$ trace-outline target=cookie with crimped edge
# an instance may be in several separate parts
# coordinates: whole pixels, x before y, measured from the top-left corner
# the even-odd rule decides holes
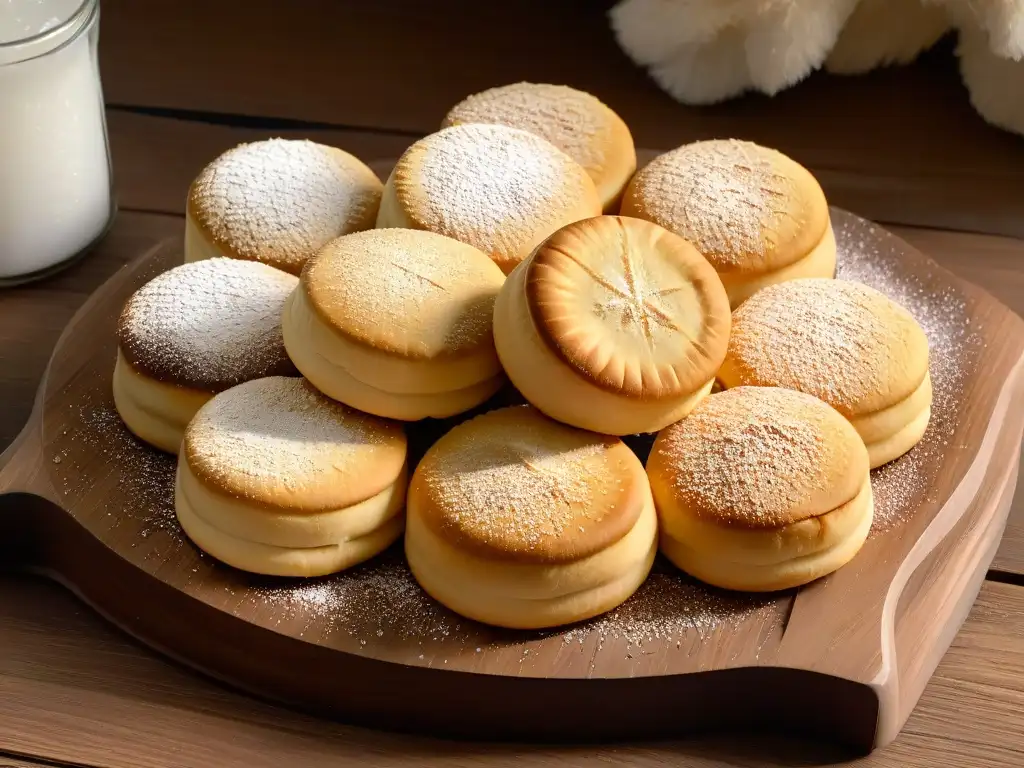
[[[528,131],[544,138],[571,157],[584,168],[594,182],[605,213],[617,213],[624,189],[636,169],[637,160],[632,135],[622,118],[596,97],[588,93],[564,85],[520,82],[492,88],[471,95],[452,108],[443,120],[442,128],[460,124],[475,123],[499,124]]]
[[[143,285],[127,301],[119,317],[116,331],[118,350],[113,376],[113,402],[123,421],[134,434],[163,451],[177,453],[186,424],[212,395],[251,379],[279,375],[298,375],[285,351],[281,329],[281,315],[287,299],[299,281],[294,276],[259,263],[218,258],[172,268]]]
[[[869,532],[874,514],[867,449],[849,422],[833,408],[810,395],[780,388],[742,387],[709,396],[685,419],[663,430],[656,439],[646,465],[661,527],[660,549],[670,561],[691,575],[716,587],[746,591],[774,591],[803,585],[837,570],[857,555]]]
[[[202,170],[189,189],[186,208],[185,261],[189,262],[218,256],[263,262],[298,276],[307,260],[329,241],[344,234],[365,230],[374,226],[384,185],[372,170],[357,158],[340,149],[306,140],[270,139],[240,145],[220,155]]]
[[[650,222],[625,217],[601,216],[571,224],[556,232],[508,277],[495,305],[495,346],[511,382],[532,404],[551,417],[577,427],[614,435],[655,432],[685,416],[710,390],[726,351],[731,319],[727,294],[714,270],[689,242]]]
[[[376,224],[378,228],[394,227],[433,231],[471,245],[489,255],[507,275],[541,241],[565,224],[602,213],[601,200],[587,172],[569,156],[536,134],[502,125],[460,124],[441,130],[414,143],[399,160],[386,183]]]
[[[454,428],[430,448],[414,472],[409,491],[405,552],[414,577],[429,594],[458,614],[489,624],[521,629],[551,627],[586,619],[616,607],[632,595],[649,573],[656,550],[657,520],[643,466],[630,449],[618,439],[579,430],[554,421],[527,405],[486,412]]]
[[[806,168],[782,153],[750,142],[735,140],[709,140],[684,145],[656,158],[634,176],[624,195],[621,213],[655,222],[693,243],[719,273],[734,308],[764,286],[802,277],[834,277],[836,268],[836,245],[826,198],[816,179]]]
[[[219,394],[201,408],[186,430],[177,466],[175,508],[184,532],[206,553],[239,569],[261,574],[285,576],[315,576],[333,573],[361,562],[390,546],[403,532],[407,466],[407,442],[399,424],[361,413],[324,397],[302,378],[269,377],[242,384]]]
[[[802,391],[824,400],[849,419],[867,445],[872,468],[901,457],[922,439],[930,419],[932,395],[928,338],[911,313],[880,292],[863,284],[844,280],[802,279],[764,288],[735,311],[728,353],[718,376],[724,386],[755,385],[785,387]]]
[[[475,247],[432,232],[403,229],[376,229],[339,238],[329,244],[310,261],[284,311],[283,333],[286,349],[297,367],[317,388],[334,399],[371,414],[408,421],[452,416],[478,406],[506,382],[493,343],[492,324],[494,300],[505,278],[495,263]]]

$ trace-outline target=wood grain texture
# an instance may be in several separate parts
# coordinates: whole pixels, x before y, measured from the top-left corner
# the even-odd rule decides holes
[[[780,148],[816,171],[833,203],[879,221],[1024,236],[1024,139],[987,126],[972,109],[948,45],[915,65],[853,78],[816,76],[774,98],[749,97],[715,107],[687,108],[660,91],[616,46],[604,14],[611,2],[522,0],[512,3],[470,3],[463,0],[380,0],[299,0],[283,15],[274,0],[252,0],[242,14],[233,0],[105,0],[101,49],[106,94],[110,103],[310,120],[357,128],[381,128],[416,135],[434,131],[448,108],[468,94],[498,84],[526,80],[564,83],[592,91],[622,114],[640,146],[666,149],[698,138],[737,136]],[[295,40],[302,40],[300,57],[294,53]]]
[[[497,768],[511,764],[542,768],[613,767],[762,768],[802,765],[850,765],[848,755],[817,743],[759,736],[734,735],[682,742],[633,745],[541,747],[449,742],[372,732],[313,719],[229,692],[135,645],[60,588],[33,578],[0,576],[0,749],[50,760],[107,768],[275,768],[285,765],[340,768],[370,765],[380,768]],[[1024,763],[1024,749],[1019,740],[1019,714],[1024,701],[1024,588],[987,582],[968,619],[899,738],[889,747],[853,763],[859,768],[1011,768]]]
[[[932,326],[934,345],[972,328],[971,339],[945,353],[958,374],[949,380],[933,369],[934,386],[947,397],[922,445],[891,468],[905,467],[894,491],[907,510],[895,525],[879,529],[852,563],[826,579],[697,624],[630,643],[631,613],[617,623],[577,628],[574,635],[502,632],[461,620],[429,601],[412,583],[400,560],[382,577],[373,565],[317,582],[318,598],[312,602],[292,583],[251,577],[200,556],[172,520],[173,459],[153,452],[126,434],[110,404],[110,374],[114,352],[113,326],[128,294],[159,272],[182,261],[180,240],[129,266],[91,297],[58,342],[30,425],[20,442],[0,459],[0,491],[34,493],[0,498],[0,561],[50,572],[119,624],[157,648],[243,688],[323,714],[405,730],[518,739],[582,739],[656,736],[756,723],[823,734],[865,750],[894,738],[975,598],[1006,522],[1024,422],[1024,322],[979,289],[963,283],[876,226],[833,209],[842,275],[926,298],[917,311],[953,318],[950,326]],[[429,704],[431,691],[442,688],[462,715],[455,721]],[[670,599],[683,586],[651,580],[651,605]],[[445,428],[427,424],[410,427],[410,441],[426,445]],[[774,692],[781,685],[801,719],[780,718]],[[720,598],[693,584],[690,605],[706,605]],[[405,599],[402,608],[383,620],[385,602]],[[669,697],[678,702],[670,711],[646,706]],[[822,697],[834,702],[835,709],[814,707]],[[884,479],[875,476],[876,494],[884,497]]]

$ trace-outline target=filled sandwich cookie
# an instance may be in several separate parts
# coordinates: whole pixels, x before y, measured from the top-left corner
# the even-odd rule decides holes
[[[500,125],[473,124],[452,126],[415,142],[399,160],[386,183],[376,224],[379,229],[393,227],[432,231],[472,245],[487,254],[507,275],[534,247],[562,225],[601,213],[602,207],[596,188],[585,170],[569,156],[544,139],[529,132]]]
[[[844,280],[804,279],[765,288],[735,311],[729,350],[718,376],[725,387],[752,385],[784,387],[811,394],[826,402],[849,419],[867,446],[872,468],[902,456],[921,440],[929,424],[932,398],[927,335],[910,313],[880,292],[865,285]]]
[[[441,127],[474,123],[499,124],[528,131],[545,139],[579,163],[593,180],[605,212],[617,214],[623,191],[636,169],[637,160],[632,136],[624,121],[611,109],[591,94],[562,85],[522,82],[493,88],[469,96],[450,110]]]
[[[808,170],[780,152],[745,141],[711,140],[688,144],[660,156],[636,174],[625,192],[621,213],[655,222],[693,243],[719,273],[734,308],[764,286],[802,277],[834,277],[836,268],[836,244],[826,199],[820,185]]]
[[[371,169],[355,157],[339,149],[306,140],[272,139],[240,145],[226,152],[206,166],[190,187],[186,207],[185,258],[186,263],[219,256],[262,262],[298,276],[307,260],[331,239],[374,227],[383,185]]]
[[[397,229],[379,229],[339,238],[324,248],[309,264],[285,309],[283,323],[284,346],[297,367],[323,394],[359,410],[384,417],[410,421],[451,416],[479,405],[500,389],[505,380],[493,343],[492,324],[494,302],[505,275],[487,256],[474,247],[431,232]]]
[[[713,268],[692,245],[662,227],[643,220],[604,215],[568,225],[549,238],[507,278],[495,305],[494,333],[497,351],[508,377],[527,400],[550,417],[580,428],[612,435],[655,432],[685,416],[710,392],[718,369],[725,356],[731,320],[727,294]]]
[[[527,405],[488,412],[456,427],[434,445],[419,464],[410,482],[405,550],[412,573],[426,592],[456,613],[492,625],[524,629],[551,627],[586,619],[612,609],[632,595],[649,573],[656,551],[657,522],[651,494],[641,463],[619,439],[581,431],[553,421]]]
[[[857,555],[869,532],[874,514],[867,450],[854,428],[836,410],[810,395],[779,388],[743,387],[709,396],[685,419],[659,433],[646,466],[661,525],[660,548],[667,558],[681,569],[704,582],[722,588],[755,592],[779,590],[803,585],[837,570]]]
[[[402,535],[407,482],[406,439],[400,425],[354,411],[321,395],[303,378],[268,377],[240,385],[216,396],[201,409],[187,428],[178,463],[175,492],[175,512],[184,531],[197,546],[212,557],[242,570],[266,575],[310,577],[329,574],[352,566],[380,553]]]
[[[173,268],[140,287],[126,302],[117,325],[118,350],[113,377],[113,398],[116,409],[126,425],[139,438],[166,452],[178,453],[185,427],[200,407],[219,392],[249,380],[269,376],[299,375],[285,352],[281,329],[281,317],[286,301],[298,283],[298,278],[263,264],[219,258]]]

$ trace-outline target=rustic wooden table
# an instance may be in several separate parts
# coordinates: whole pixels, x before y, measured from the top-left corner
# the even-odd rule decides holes
[[[80,265],[46,282],[0,293],[0,448],[20,430],[55,339],[76,308],[111,273],[165,237],[180,237],[186,187],[201,165],[239,141],[271,135],[305,136],[336,144],[368,160],[396,156],[413,138],[435,128],[447,106],[473,90],[522,79],[567,83],[593,91],[621,112],[643,147],[667,148],[698,137],[736,135],[779,146],[815,170],[833,203],[887,223],[931,256],[1024,314],[1024,242],[1024,187],[1024,140],[987,128],[971,111],[946,49],[916,65],[852,80],[817,77],[775,99],[752,98],[714,109],[688,110],[663,95],[615,49],[602,15],[609,2],[524,0],[500,4],[405,0],[295,0],[286,16],[273,0],[251,0],[242,15],[232,0],[104,0],[101,50],[110,133],[121,211],[107,239]],[[74,765],[135,768],[146,766],[499,766],[503,765],[764,766],[846,764],[847,756],[819,745],[762,735],[718,737],[685,742],[597,747],[467,744],[377,733],[312,719],[238,695],[175,665],[125,638],[60,588],[39,579],[0,575],[0,766]],[[855,765],[909,768],[941,765],[965,768],[1024,764],[1024,493],[1017,495],[1005,539],[975,607],[898,741]]]

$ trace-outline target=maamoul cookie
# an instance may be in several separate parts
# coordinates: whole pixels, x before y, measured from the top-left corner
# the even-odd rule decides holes
[[[386,184],[377,221],[377,228],[398,227],[436,232],[477,247],[493,259],[506,275],[543,240],[562,225],[601,213],[601,201],[591,179],[580,165],[547,141],[531,133],[506,126],[474,124],[449,127],[416,142],[402,155]]]
[[[567,225],[549,238],[507,278],[495,306],[495,341],[499,357],[512,383],[536,407],[554,419],[592,431],[615,435],[657,431],[685,416],[709,392],[726,351],[730,325],[730,308],[723,285],[709,263],[686,241],[653,223],[624,217],[602,216]]]
[[[202,408],[187,428],[179,457],[175,494],[175,511],[185,533],[207,554],[241,570],[277,576],[318,576],[340,571],[367,559],[389,547],[402,534],[407,476],[405,435],[399,425],[360,413],[327,399],[302,378],[271,377],[248,382],[217,395]]]
[[[142,286],[125,304],[117,326],[118,351],[113,377],[113,395],[116,409],[130,430],[145,441],[167,452],[177,453],[186,424],[212,395],[251,379],[279,375],[298,375],[285,351],[281,331],[281,317],[286,300],[298,283],[298,278],[263,264],[220,258],[175,267]]]
[[[416,469],[409,490],[406,553],[414,577],[431,596],[459,614],[488,624],[523,629],[557,626],[592,617],[623,603],[646,579],[656,552],[657,522],[650,491],[641,462],[620,440],[579,430],[552,421],[527,405],[487,412],[454,428],[430,449]]]
[[[475,123],[498,124],[529,131],[547,140],[572,158],[584,168],[594,182],[605,213],[617,213],[624,189],[635,171],[637,160],[632,136],[624,121],[611,109],[591,94],[562,85],[522,82],[493,88],[469,96],[450,110],[441,127]]]
[[[646,466],[661,523],[661,551],[681,569],[712,586],[743,591],[774,591],[806,584],[843,566],[857,554],[869,533],[874,513],[867,450],[851,424],[830,406],[806,394],[778,388],[742,387],[709,396],[685,419],[659,433]]]
[[[819,184],[809,171],[782,153],[746,141],[712,140],[687,144],[658,157],[635,175],[624,196],[621,214],[653,221],[693,243],[718,271],[734,307],[764,286],[802,277],[833,277],[836,269],[836,246],[826,199]]]
[[[283,323],[285,347],[297,367],[315,386],[330,397],[367,413],[403,420],[448,417],[468,410],[493,396],[505,380],[493,345],[492,322],[494,301],[505,276],[489,258],[473,246],[430,232],[402,229],[379,229],[345,236],[332,242],[311,260],[285,310]]]
[[[880,466],[904,454],[920,441],[929,423],[932,396],[927,335],[909,312],[878,291],[856,282],[825,279],[802,279],[763,289],[735,311],[728,353],[718,376],[725,387],[752,385],[785,387],[812,394],[829,404],[849,419],[867,445],[872,467]]]
[[[372,170],[355,157],[339,149],[305,140],[272,139],[240,145],[226,152],[206,166],[190,187],[186,208],[185,257],[186,263],[217,256],[260,261],[298,276],[307,260],[330,240],[342,235],[374,227],[383,185]]]

